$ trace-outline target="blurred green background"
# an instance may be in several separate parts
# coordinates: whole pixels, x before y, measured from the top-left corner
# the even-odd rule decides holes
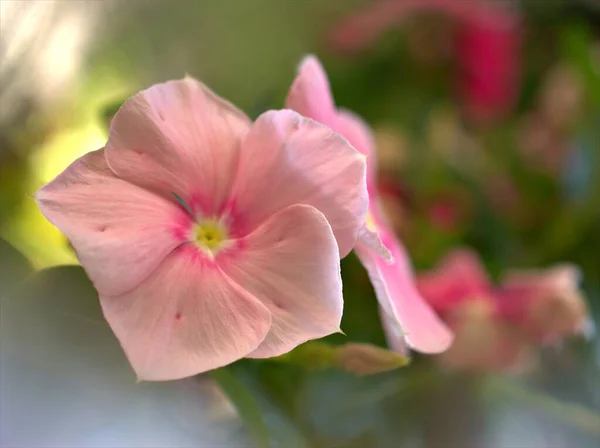
[[[77,264],[67,240],[42,217],[30,195],[79,156],[104,144],[111,115],[127,96],[156,82],[191,74],[254,117],[268,109],[281,109],[301,58],[309,52],[318,55],[327,70],[337,103],[363,116],[374,128],[379,153],[380,176],[390,218],[409,250],[417,273],[430,268],[450,249],[467,245],[477,250],[493,278],[510,268],[543,268],[565,260],[582,267],[584,294],[596,323],[600,308],[600,6],[594,0],[494,1],[519,21],[508,26],[488,17],[482,24],[434,8],[422,13],[367,20],[377,1],[314,0],[0,1],[0,291],[2,300],[1,417],[3,446],[250,446],[266,431],[272,447],[597,447],[600,442],[600,346],[598,336],[568,340],[562,347],[540,348],[534,368],[520,374],[447,373],[431,358],[417,356],[408,368],[362,378],[332,369],[320,370],[284,363],[241,361],[227,372],[250,397],[238,392],[238,411],[249,424],[243,427],[218,390],[204,377],[164,384],[136,384],[122,353],[103,320],[92,288],[79,267],[54,268],[35,275],[34,270]],[[373,293],[365,273],[352,255],[343,261],[345,312],[342,326],[347,340],[386,346]],[[463,6],[480,2],[447,0]],[[365,37],[382,30],[372,42]],[[360,26],[345,26],[357,18]],[[502,32],[489,36],[496,25]]]

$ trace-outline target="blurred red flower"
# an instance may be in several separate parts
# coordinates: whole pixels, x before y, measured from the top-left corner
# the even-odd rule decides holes
[[[372,46],[382,34],[392,27],[402,24],[409,18],[419,13],[436,13],[444,15],[455,22],[456,36],[453,53],[458,65],[457,78],[457,90],[466,118],[477,123],[486,123],[501,118],[514,104],[518,94],[521,65],[521,43],[522,21],[519,12],[506,4],[481,0],[466,1],[456,0],[381,0],[371,2],[364,8],[345,18],[331,30],[328,39],[331,46],[338,51],[347,53],[363,51]]]

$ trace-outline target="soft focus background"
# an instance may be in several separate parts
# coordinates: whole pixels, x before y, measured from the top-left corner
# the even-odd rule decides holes
[[[592,328],[600,313],[600,7],[598,0],[422,0],[421,4],[396,0],[76,1],[0,1],[0,296],[2,302],[0,434],[2,446],[166,447],[253,446],[267,439],[271,447],[471,447],[592,448],[600,445],[600,340]],[[591,317],[579,333],[549,343],[527,344],[525,358],[509,365],[496,361],[500,354],[496,343],[516,340],[511,328],[491,337],[487,330],[498,323],[478,316],[463,318],[469,330],[456,333],[471,358],[484,354],[493,361],[463,365],[443,357],[414,356],[408,368],[363,377],[335,369],[315,369],[310,358],[295,363],[242,361],[218,375],[162,384],[137,383],[100,312],[93,289],[77,264],[68,242],[41,216],[30,195],[79,156],[104,144],[111,115],[127,96],[151,84],[187,74],[197,77],[254,117],[267,109],[282,108],[299,60],[307,53],[317,54],[327,69],[337,103],[358,113],[372,125],[378,147],[380,186],[390,220],[410,251],[417,274],[433,269],[452,249],[468,247],[477,252],[492,280],[513,269],[544,269],[563,261],[581,267],[581,292]],[[385,346],[373,292],[363,269],[352,255],[343,261],[346,306],[342,328],[347,336],[332,337],[329,343],[364,342]],[[237,411],[226,401],[223,391],[235,398]],[[544,321],[565,319],[561,309]]]

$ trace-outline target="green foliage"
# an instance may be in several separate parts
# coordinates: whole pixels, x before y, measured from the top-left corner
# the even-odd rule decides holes
[[[235,375],[226,368],[222,368],[211,371],[211,376],[219,385],[223,391],[234,405],[245,423],[255,443],[257,448],[269,448],[270,446],[268,430],[265,424],[259,407],[250,391],[235,377]]]

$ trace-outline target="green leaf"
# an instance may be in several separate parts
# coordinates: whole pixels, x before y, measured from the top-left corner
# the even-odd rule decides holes
[[[31,273],[32,268],[28,260],[18,251],[11,245],[3,239],[0,238],[0,298],[8,297],[12,289],[21,283]]]
[[[116,339],[103,318],[96,293],[81,267],[70,266],[50,269],[31,274],[28,279],[10,292],[1,302],[0,327],[1,388],[3,399],[3,414],[6,418],[7,437],[21,445],[38,446],[45,443],[79,445],[82,432],[93,433],[100,426],[110,425],[108,414],[114,419],[124,418],[135,406],[135,377]],[[25,431],[30,427],[37,427],[37,431]],[[79,422],[73,426],[74,418]],[[61,440],[51,440],[60,436]]]
[[[246,388],[244,384],[238,380],[232,372],[226,368],[221,368],[211,372],[212,378],[216,381],[238,411],[240,416],[244,421],[248,430],[254,441],[259,448],[270,448],[270,440],[268,430],[262,417],[261,409],[250,391]]]
[[[296,414],[296,407],[297,401],[303,394],[303,382],[309,372],[299,367],[283,363],[271,363],[260,360],[245,359],[237,362],[230,367],[230,372],[251,391],[261,411],[261,414],[268,429],[272,447],[291,448],[307,448],[313,445],[308,441],[309,433]]]
[[[116,374],[131,380],[133,374],[118,342],[104,319],[99,303],[97,293],[80,266],[63,266],[33,273],[2,302],[1,325],[1,336],[2,350],[16,357],[19,361],[59,375],[69,375],[75,378],[80,378],[92,373],[107,380]]]

